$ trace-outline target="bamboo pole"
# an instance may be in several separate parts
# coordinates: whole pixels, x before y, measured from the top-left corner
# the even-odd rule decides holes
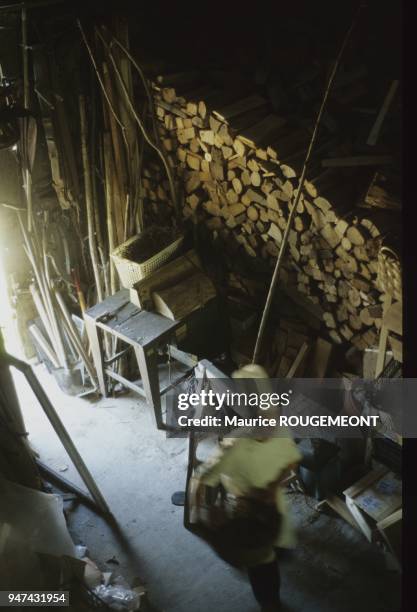
[[[55,337],[51,326],[50,321],[41,298],[38,290],[33,283],[30,286],[30,290],[33,301],[40,318],[51,343],[52,346],[55,346]]]
[[[23,84],[24,106],[28,110],[30,103],[29,73],[28,51],[27,36],[27,12],[25,7],[23,7],[21,13],[22,35],[22,50],[23,72]]]
[[[77,329],[72,319],[65,302],[60,292],[55,288],[54,294],[63,314],[66,330],[74,346],[85,366],[94,387],[97,388],[96,375],[94,368],[83,345]]]
[[[46,355],[50,360],[55,368],[59,368],[59,363],[54,351],[51,346],[37,326],[34,324],[29,325],[29,330],[42,349]]]
[[[114,204],[112,182],[112,165],[110,143],[110,135],[107,133],[103,135],[104,162],[105,172],[105,187],[106,209],[107,229],[108,235],[109,253],[111,254],[115,248],[114,235],[114,229],[113,208]],[[117,291],[116,284],[116,274],[114,262],[110,256],[109,260],[110,270],[110,290],[112,295]]]
[[[100,220],[99,210],[97,198],[97,187],[95,178],[96,158],[96,151],[94,137],[96,130],[96,117],[95,102],[94,89],[93,87],[92,106],[92,116],[91,139],[90,147],[91,155],[90,173],[92,189],[92,200],[94,211],[94,223],[96,235],[97,247],[101,266],[104,288],[104,297],[110,296],[109,289],[108,274],[102,230]]]
[[[29,109],[30,103],[29,63],[28,56],[27,25],[27,12],[24,5],[21,11],[21,27],[22,49],[23,81],[23,104],[25,109]],[[25,191],[27,204],[27,220],[29,234],[32,230],[32,211],[33,207],[32,196],[32,185],[27,148],[27,124],[28,120],[26,117],[23,123],[25,130],[24,136],[26,152],[23,171]]]
[[[111,113],[109,113],[108,118],[112,139],[114,155],[118,177],[119,189],[124,191],[127,187],[127,162],[126,157],[128,156],[129,148],[126,135],[126,127],[123,132],[125,138],[121,141],[118,125]],[[115,95],[113,89],[109,71],[107,64],[103,61],[103,70],[104,80],[107,90],[107,94],[112,103],[116,105]],[[120,146],[123,142],[124,147]]]
[[[144,228],[143,209],[142,177],[143,159],[144,153],[143,138],[142,134],[138,143],[139,153],[137,173],[137,179],[135,187],[135,203],[134,208],[132,212],[132,233],[136,232],[137,233],[142,232]]]
[[[45,276],[45,272],[42,268],[35,256],[31,242],[25,230],[20,214],[18,214],[18,217],[25,244],[24,247],[28,258],[31,264],[43,303],[44,308],[50,323],[50,327],[54,339],[53,343],[56,348],[58,357],[61,364],[65,369],[68,369],[68,364],[59,328],[57,324],[49,290]],[[35,235],[34,231],[31,236]]]
[[[94,210],[92,198],[91,177],[87,146],[87,134],[86,117],[84,96],[80,94],[79,99],[80,123],[81,138],[82,158],[84,175],[85,197],[87,217],[88,235],[88,239],[89,247],[97,293],[97,302],[103,301],[103,294],[99,269],[99,263],[97,249],[96,238],[94,228]]]
[[[45,228],[42,235],[42,249],[44,256],[44,262],[43,275],[45,288],[46,302],[48,309],[52,327],[54,331],[59,352],[62,356],[62,361],[66,370],[68,370],[69,366],[64,344],[64,336],[60,325],[59,324],[56,309],[56,305],[53,293],[53,288],[49,272],[49,260],[47,254],[47,250]]]
[[[129,146],[125,130],[124,134],[123,147],[118,128],[113,116],[108,111],[107,106],[103,105],[103,111],[108,120],[111,138],[109,141],[113,153],[112,174],[113,187],[112,188],[112,199],[115,239],[115,243],[120,244],[124,241],[124,224],[122,203],[124,199],[124,194],[128,191],[129,173],[126,159],[130,157],[129,150]],[[113,90],[109,72],[105,63],[103,63],[103,70],[105,78],[105,82],[109,98],[115,103],[115,95]]]

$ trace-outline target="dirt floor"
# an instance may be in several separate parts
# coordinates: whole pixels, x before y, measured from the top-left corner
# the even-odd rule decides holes
[[[245,578],[220,561],[207,546],[185,530],[182,524],[182,509],[171,504],[171,493],[184,488],[187,457],[186,439],[167,439],[165,434],[154,429],[145,401],[132,394],[95,401],[71,397],[62,393],[54,380],[41,365],[36,372],[97,482],[118,522],[120,533],[116,532],[90,510],[80,505],[68,506],[68,523],[74,542],[87,545],[90,556],[102,570],[121,574],[129,581],[138,576],[148,589],[150,601],[158,612],[255,612],[258,608]],[[383,554],[343,520],[313,510],[315,501],[297,493],[289,493],[293,521],[297,528],[299,544],[291,557],[282,562],[282,597],[286,609],[301,612],[391,612],[399,609],[399,574],[387,569]],[[31,443],[44,462],[81,487],[82,483],[40,407],[19,374],[15,378]]]

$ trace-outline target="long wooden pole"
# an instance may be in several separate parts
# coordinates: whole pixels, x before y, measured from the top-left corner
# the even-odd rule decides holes
[[[25,109],[29,109],[30,105],[30,94],[29,71],[28,46],[27,33],[27,9],[23,6],[21,13],[21,29],[22,51],[23,81],[23,104]],[[24,179],[24,183],[27,205],[27,219],[28,231],[32,232],[32,211],[33,207],[32,202],[32,195],[31,172],[29,167],[27,133],[27,128],[28,118],[25,118],[23,123],[25,131],[24,136],[26,153],[23,171]]]
[[[112,253],[115,247],[114,232],[113,205],[113,193],[111,161],[110,134],[106,133],[103,136],[103,149],[105,173],[105,189],[106,207],[107,229],[108,235],[109,253]],[[110,272],[110,289],[112,296],[116,291],[116,276],[114,263],[111,257],[109,258]]]
[[[49,333],[51,329],[54,339],[54,346],[62,366],[68,370],[68,364],[59,328],[57,324],[49,290],[45,276],[45,271],[42,267],[39,260],[35,255],[32,246],[31,240],[25,230],[24,224],[19,213],[18,218],[25,244],[24,248],[33,270],[43,303],[44,308],[50,323]],[[36,237],[36,232],[33,232],[31,236]]]
[[[252,360],[252,363],[257,363],[260,352],[275,289],[278,279],[290,232],[305,181],[306,173],[307,168],[317,136],[322,117],[333,82],[343,54],[357,21],[359,15],[363,7],[360,6],[354,17],[342,43],[327,84],[319,111],[317,116],[302,170],[295,199],[292,205],[278,255],[266,301],[257,337]]]
[[[101,492],[64,426],[59,416],[39,382],[30,365],[6,353],[2,353],[1,358],[2,362],[14,367],[23,373],[46,415],[48,419],[51,423],[59,438],[96,504],[100,507],[105,514],[111,515],[110,510]]]
[[[97,290],[97,297],[99,303],[103,300],[103,294],[99,269],[99,263],[94,223],[94,210],[92,198],[92,190],[90,168],[87,145],[87,134],[86,117],[84,96],[80,94],[79,99],[80,123],[82,158],[84,175],[85,195],[86,210],[87,214],[88,238],[89,248],[95,282]]]
[[[57,302],[61,309],[69,336],[72,341],[79,356],[83,361],[90,378],[92,384],[96,389],[97,385],[97,377],[93,366],[83,345],[77,329],[71,317],[71,315],[60,292],[56,288],[54,292]]]

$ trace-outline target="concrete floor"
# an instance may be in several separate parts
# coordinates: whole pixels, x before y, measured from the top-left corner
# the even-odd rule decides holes
[[[105,522],[83,506],[77,506],[69,514],[69,528],[75,543],[87,544],[90,556],[102,570],[120,573],[129,581],[138,576],[148,589],[150,601],[158,612],[254,612],[258,609],[246,580],[218,559],[207,546],[185,530],[182,524],[182,508],[171,506],[170,493],[184,488],[187,456],[186,440],[168,438],[153,427],[146,404],[134,394],[92,402],[64,395],[43,366],[37,366],[36,372],[97,482],[120,526],[123,537],[112,531]],[[299,544],[292,558],[282,563],[282,597],[287,609],[302,612],[391,612],[399,609],[399,575],[386,569],[383,555],[361,535],[341,519],[313,511],[314,500],[306,500],[303,495],[291,493],[290,497],[293,520],[299,532]],[[20,375],[15,377],[31,442],[43,461],[81,487],[82,483],[45,416]],[[106,562],[114,556],[120,565]]]

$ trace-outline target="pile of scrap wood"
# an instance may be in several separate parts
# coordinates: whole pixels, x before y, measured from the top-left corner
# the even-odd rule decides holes
[[[294,129],[290,121],[269,111],[267,101],[257,94],[224,104],[220,94],[210,94],[206,89],[189,91],[180,97],[174,88],[160,86],[177,79],[160,78],[161,84],[152,86],[160,139],[171,167],[182,180],[184,188],[183,215],[195,221],[203,220],[213,233],[229,241],[232,237],[249,257],[261,258],[273,265],[285,230],[291,204],[297,188],[299,165],[295,162],[303,157],[310,137],[309,129]],[[378,269],[378,252],[390,221],[385,212],[355,206],[356,202],[345,197],[350,185],[339,183],[339,166],[380,166],[392,162],[386,155],[327,158],[323,160],[321,173],[306,180],[289,239],[289,254],[286,265],[293,288],[322,309],[324,322],[334,343],[349,342],[361,349],[375,345],[381,325],[382,307],[385,297],[377,283]],[[169,208],[168,185],[155,163],[148,167],[148,174],[143,182],[143,196],[158,215]]]
[[[27,232],[24,221],[19,213],[19,220],[24,243],[24,249],[31,265],[34,277],[34,281],[30,285],[30,292],[41,323],[32,322],[28,328],[34,341],[43,354],[55,369],[62,369],[66,376],[81,362],[89,377],[92,388],[96,389],[96,373],[89,354],[87,345],[82,333],[76,324],[66,301],[66,287],[63,281],[65,277],[60,270],[46,235],[47,222],[41,229],[37,221],[32,217],[32,233]]]

